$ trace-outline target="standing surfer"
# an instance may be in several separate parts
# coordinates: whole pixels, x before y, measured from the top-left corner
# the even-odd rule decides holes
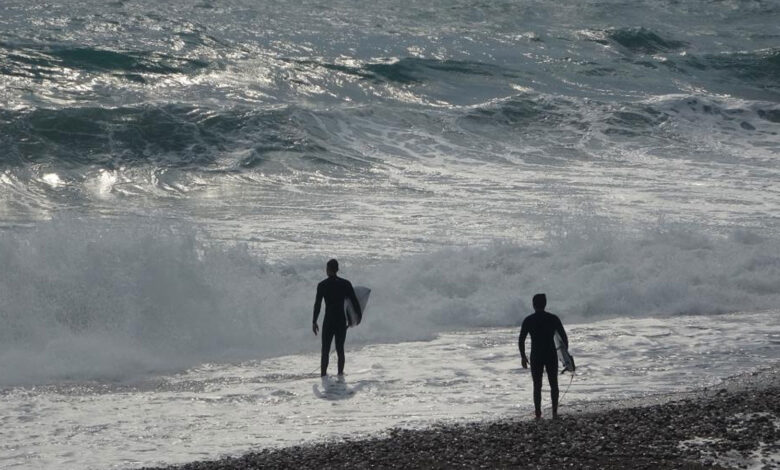
[[[322,329],[321,376],[326,378],[331,344],[335,336],[336,349],[338,357],[338,375],[343,376],[345,361],[344,344],[348,326],[352,326],[345,313],[345,300],[349,298],[358,314],[362,315],[361,308],[352,285],[348,280],[337,277],[338,267],[337,259],[332,259],[327,262],[326,267],[327,278],[318,284],[314,308],[312,329],[315,335],[320,331],[317,322],[321,307],[321,303],[324,297],[326,306]]]
[[[546,294],[536,294],[532,301],[535,312],[524,319],[519,338],[519,347],[521,355],[523,368],[527,368],[529,362],[525,352],[525,338],[530,332],[531,338],[531,355],[530,360],[533,383],[533,396],[536,419],[540,419],[542,414],[541,409],[541,390],[544,369],[546,369],[547,375],[551,390],[553,420],[557,418],[559,390],[557,378],[558,370],[558,360],[554,338],[557,330],[566,348],[568,348],[568,339],[560,319],[555,315],[545,311],[546,303]]]

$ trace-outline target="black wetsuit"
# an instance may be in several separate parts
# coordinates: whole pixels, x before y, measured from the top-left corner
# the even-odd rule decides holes
[[[343,374],[345,360],[344,345],[347,328],[347,320],[344,308],[345,299],[349,298],[358,314],[362,313],[352,285],[348,280],[340,278],[334,275],[329,277],[318,284],[313,314],[313,322],[316,323],[320,312],[321,304],[324,297],[326,306],[322,329],[321,375],[326,376],[329,360],[331,341],[335,338],[338,361],[338,375]]]
[[[554,338],[554,332],[558,331],[564,343],[568,348],[568,339],[560,319],[556,315],[543,311],[529,315],[523,322],[519,339],[519,347],[522,357],[525,358],[525,338],[530,332],[531,338],[531,350],[530,363],[533,382],[533,397],[535,409],[538,415],[541,411],[541,392],[543,372],[546,368],[551,391],[553,414],[557,414],[559,390],[557,381],[558,367],[558,361]]]

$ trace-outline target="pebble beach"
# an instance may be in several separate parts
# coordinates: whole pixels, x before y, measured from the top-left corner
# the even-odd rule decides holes
[[[352,437],[336,441],[277,449],[266,449],[241,456],[169,467],[165,470],[217,470],[307,468],[492,468],[663,469],[738,468],[774,469],[780,465],[780,385],[778,366],[747,375],[738,376],[718,386],[681,394],[653,396],[631,401],[598,403],[561,409],[561,419],[536,421],[518,418],[416,429],[393,429],[380,436],[361,439]]]

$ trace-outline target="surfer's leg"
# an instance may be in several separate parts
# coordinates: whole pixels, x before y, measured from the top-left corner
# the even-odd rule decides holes
[[[533,400],[537,419],[541,417],[541,392],[543,376],[544,363],[531,360],[531,372],[533,383]]]
[[[336,330],[335,335],[335,341],[336,349],[338,357],[338,374],[342,376],[344,372],[345,358],[345,354],[344,347],[347,328]]]
[[[550,386],[551,392],[552,410],[553,418],[557,418],[559,396],[558,375],[558,364],[557,357],[555,356],[549,359],[545,365]]]
[[[335,333],[333,329],[328,324],[323,323],[322,334],[321,366],[321,376],[325,377],[329,363],[330,347]]]

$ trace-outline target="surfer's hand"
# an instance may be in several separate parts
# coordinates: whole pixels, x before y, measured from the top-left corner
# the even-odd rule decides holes
[[[312,330],[315,336],[318,334],[319,330],[319,328],[316,322],[313,322],[312,326]]]
[[[527,359],[523,357],[521,360],[521,364],[523,368],[528,368],[528,363]]]

